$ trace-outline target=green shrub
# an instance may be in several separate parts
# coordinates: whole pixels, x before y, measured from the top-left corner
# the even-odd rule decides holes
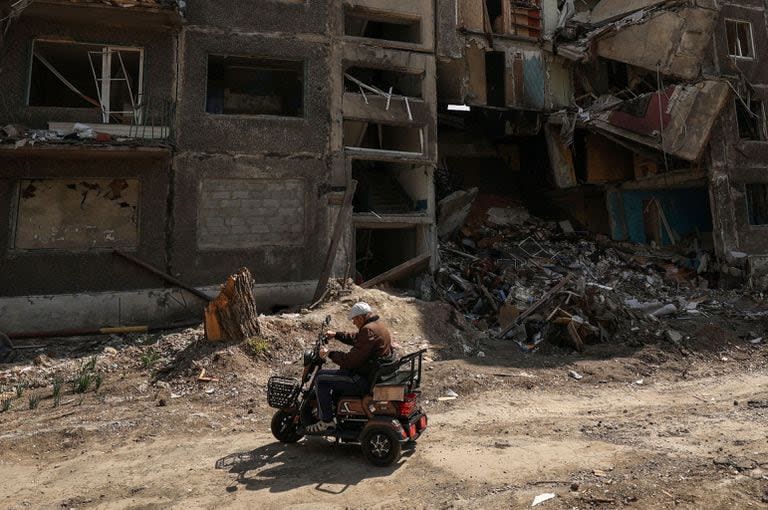
[[[250,351],[255,355],[266,354],[269,350],[271,345],[269,341],[263,338],[259,337],[252,337],[247,340],[247,345]]]
[[[81,370],[76,377],[73,382],[73,392],[82,394],[86,392],[89,388],[92,382],[93,376],[92,372]]]
[[[150,349],[144,353],[141,357],[141,361],[144,368],[148,370],[152,368],[157,362],[160,358],[160,354],[153,349]]]

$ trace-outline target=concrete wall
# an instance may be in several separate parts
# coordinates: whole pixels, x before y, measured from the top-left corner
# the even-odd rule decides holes
[[[170,247],[172,268],[184,279],[200,286],[223,281],[228,274],[243,266],[250,268],[257,283],[307,280],[318,276],[323,257],[317,256],[327,249],[328,233],[325,220],[329,208],[320,193],[328,179],[328,167],[323,160],[311,159],[264,158],[259,156],[181,153],[175,159],[175,197],[173,207],[173,239]],[[220,199],[218,212],[211,207],[210,198],[204,196],[205,191],[218,186],[228,178],[244,183],[243,191],[251,190],[252,198]],[[223,214],[232,219],[238,218],[248,225],[248,233],[244,230],[246,225],[230,225],[228,231],[221,231],[221,243],[216,247],[210,227],[199,232],[198,228],[212,218],[222,218]],[[280,198],[266,198],[255,191],[264,187],[265,183],[276,191],[277,186],[282,187]],[[289,204],[296,204],[302,199],[301,211],[284,211]],[[250,223],[255,218],[265,218],[265,224]],[[284,221],[280,212],[286,212],[282,216],[295,219],[298,223]],[[259,225],[268,227],[269,232],[259,232]],[[261,204],[247,203],[248,200],[261,200]]]
[[[736,115],[736,98],[735,93],[724,110],[719,121],[713,130],[709,147],[710,169],[710,195],[713,206],[714,240],[717,253],[727,265],[733,263],[730,252],[745,252],[753,262],[747,270],[751,270],[751,280],[757,285],[767,286],[768,265],[764,263],[768,250],[768,226],[749,225],[745,185],[751,183],[768,183],[768,141],[740,140]],[[768,34],[765,7],[765,2],[758,0],[742,0],[730,2],[721,2],[721,13],[713,46],[716,66],[722,74],[737,78],[737,89],[743,97],[747,91],[738,83],[742,78],[751,88],[757,98],[768,104],[768,68],[765,50],[768,46]],[[755,51],[755,59],[735,59],[728,56],[726,26],[726,19],[751,22]]]

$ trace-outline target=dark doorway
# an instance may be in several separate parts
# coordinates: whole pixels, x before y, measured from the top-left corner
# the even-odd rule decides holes
[[[497,106],[501,107],[505,106],[505,72],[506,74],[505,64],[506,56],[504,52],[486,52],[486,80],[487,104],[490,106]]]

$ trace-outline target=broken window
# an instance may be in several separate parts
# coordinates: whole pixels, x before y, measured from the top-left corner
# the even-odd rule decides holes
[[[736,99],[736,107],[738,130],[740,139],[747,140],[765,140],[765,116],[762,101],[752,99],[749,94],[745,99],[738,97]]]
[[[360,92],[366,95],[373,91],[365,90],[365,85],[372,87],[381,92],[416,98],[422,98],[422,92],[423,74],[387,69],[380,69],[361,67],[348,68],[345,74],[345,91],[350,92]]]
[[[213,114],[254,115],[269,115],[289,117],[303,117],[304,97],[304,62],[259,58],[209,55],[208,62],[206,105],[206,112]]]
[[[37,41],[33,43],[33,55],[28,102],[29,106],[80,108],[96,108],[101,112],[103,123],[141,124],[140,106],[142,95],[143,49],[64,42]]]
[[[344,143],[347,148],[404,152],[419,154],[423,153],[424,147],[423,131],[421,127],[404,125],[384,124],[353,120],[344,120],[343,126],[344,134]]]
[[[749,225],[768,225],[768,184],[760,183],[746,184],[746,191]]]
[[[726,27],[729,56],[733,57],[750,59],[754,58],[754,47],[753,42],[752,27],[750,22],[733,20],[726,19]]]
[[[397,42],[421,44],[421,21],[417,18],[411,18],[398,15],[387,15],[379,13],[374,13],[347,6],[345,10],[345,36],[362,37]]]
[[[428,209],[429,183],[429,174],[424,166],[417,166],[373,161],[353,160],[352,165],[352,178],[358,182],[353,204],[353,212],[358,213],[397,214],[406,214],[423,213]]]

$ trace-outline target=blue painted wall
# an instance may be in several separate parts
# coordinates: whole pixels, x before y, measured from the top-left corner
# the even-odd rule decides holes
[[[659,201],[671,227],[679,236],[683,237],[694,232],[712,232],[711,215],[707,190],[703,187],[692,188],[642,191],[632,191],[610,190],[606,193],[607,206],[611,222],[612,236],[614,240],[628,240],[640,243],[649,243],[645,235],[643,202],[655,198]],[[666,232],[662,226],[663,244],[671,244]]]
[[[524,52],[523,68],[524,82],[523,87],[524,93],[523,106],[535,109],[544,109],[545,105],[545,73],[543,61],[540,53],[536,53]]]

